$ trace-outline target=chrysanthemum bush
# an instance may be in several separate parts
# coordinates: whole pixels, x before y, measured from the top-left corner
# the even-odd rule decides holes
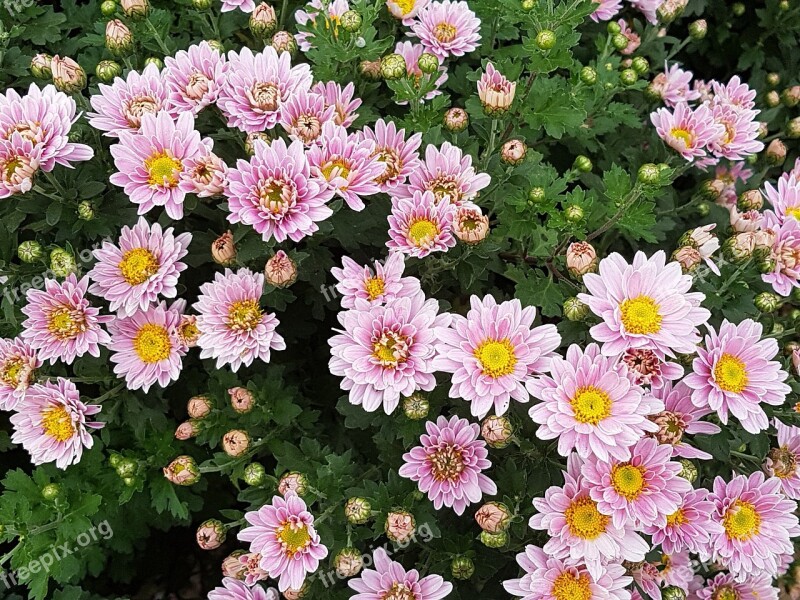
[[[140,598],[429,600],[522,598],[528,600],[763,600],[800,597],[795,551],[800,493],[800,122],[800,9],[794,0],[735,3],[711,0],[333,0],[261,2],[250,0],[67,0],[58,3],[6,2],[0,18],[0,275],[0,451],[0,597],[72,599]]]

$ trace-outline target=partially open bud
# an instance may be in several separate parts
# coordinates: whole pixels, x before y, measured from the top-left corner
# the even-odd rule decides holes
[[[31,62],[31,72],[34,77],[41,79],[52,79],[52,74],[51,66],[52,62],[52,57],[47,54],[41,53],[34,56]]]
[[[73,93],[81,91],[87,85],[87,78],[86,73],[82,67],[72,59],[67,57],[63,58],[57,55],[52,58],[51,67],[53,78],[53,82],[57,89],[66,93]]]
[[[253,393],[246,388],[242,387],[229,388],[228,393],[230,397],[231,405],[236,413],[243,414],[250,412],[254,408],[255,400]]]
[[[800,86],[792,86],[784,90],[781,95],[781,100],[785,106],[789,107],[793,107],[797,106],[800,101]]]
[[[344,511],[348,522],[355,525],[360,525],[365,523],[370,519],[372,510],[370,502],[367,499],[359,497],[352,497],[347,500]]]
[[[482,506],[475,514],[475,519],[482,530],[494,534],[507,530],[511,521],[511,512],[505,504],[498,502],[488,502]]]
[[[190,398],[187,404],[187,411],[190,418],[200,419],[208,415],[213,407],[213,403],[208,396],[201,395]]]
[[[249,22],[250,29],[255,36],[260,38],[265,39],[273,35],[277,29],[278,23],[276,14],[274,8],[265,2],[261,2],[254,10],[251,14]]]
[[[375,61],[362,61],[359,65],[359,71],[366,79],[374,81],[379,80],[381,75],[381,60]]]
[[[226,529],[223,523],[216,519],[211,519],[202,523],[198,528],[196,534],[196,540],[199,547],[204,550],[212,550],[217,548],[223,544],[226,538]]]
[[[181,441],[185,441],[196,436],[199,431],[199,423],[191,419],[180,424],[175,431],[175,438]]]
[[[126,55],[130,52],[133,47],[133,37],[129,28],[121,21],[117,19],[109,20],[106,26],[105,41],[106,47],[114,54],[119,56]]]
[[[292,285],[297,279],[298,272],[296,263],[281,249],[275,255],[268,260],[265,266],[265,275],[267,283],[277,288],[285,288]]]
[[[759,259],[763,260],[768,258],[771,254],[777,237],[775,231],[772,229],[766,228],[764,229],[760,229],[754,233],[754,256]]]
[[[415,533],[416,527],[416,522],[414,517],[410,512],[402,511],[394,511],[389,513],[385,525],[385,532],[388,538],[392,541],[401,544],[411,540]]]
[[[485,418],[481,425],[481,435],[489,446],[496,449],[501,449],[507,447],[511,442],[514,431],[510,421],[507,417],[503,416],[492,415]]]
[[[786,129],[787,135],[791,138],[800,138],[800,117],[795,117],[788,122]]]
[[[768,146],[766,152],[767,161],[773,165],[779,165],[784,163],[787,153],[787,149],[784,143],[779,139],[774,139]]]
[[[253,156],[255,153],[255,148],[258,143],[264,143],[269,145],[272,141],[268,133],[264,132],[251,132],[247,134],[245,142],[245,151],[249,156]]]
[[[403,56],[399,54],[393,53],[382,58],[380,72],[382,77],[387,80],[395,80],[403,78],[407,75],[407,71],[406,62]]]
[[[125,16],[133,20],[139,20],[144,18],[149,14],[150,8],[149,0],[121,0],[122,11]]]
[[[260,486],[266,481],[266,468],[260,463],[254,462],[247,465],[244,470],[243,476],[244,482],[251,486]]]
[[[701,255],[697,248],[693,246],[680,246],[672,255],[672,260],[679,263],[684,273],[688,274],[692,273],[702,264],[703,260]]]
[[[689,25],[689,32],[692,39],[699,40],[703,39],[707,35],[708,27],[706,19],[700,19],[693,22]]]
[[[403,399],[403,410],[405,415],[412,420],[420,420],[426,418],[429,412],[430,405],[426,395],[422,392],[418,391]]]
[[[197,317],[194,315],[182,314],[177,333],[179,341],[184,348],[191,348],[196,347],[200,335],[200,331],[197,325]]]
[[[455,579],[463,580],[467,580],[474,574],[475,568],[474,562],[471,558],[464,556],[458,556],[453,559],[451,563],[451,573]]]
[[[289,492],[293,492],[300,496],[302,496],[307,493],[309,485],[307,477],[302,473],[294,471],[291,471],[286,473],[280,478],[278,486],[278,491],[283,497]]]
[[[30,264],[42,260],[44,256],[44,250],[39,242],[33,240],[29,240],[21,243],[18,247],[17,252],[18,256],[22,262]]]
[[[743,192],[738,199],[737,205],[740,210],[748,211],[753,210],[760,210],[763,206],[764,199],[762,194],[759,190],[755,189]]]
[[[509,536],[507,531],[502,531],[494,534],[486,531],[481,531],[480,538],[481,542],[486,546],[490,548],[495,548],[495,549],[504,547],[509,542]]]
[[[777,91],[773,90],[767,93],[764,98],[764,103],[768,106],[766,107],[772,108],[776,107],[780,104],[781,100],[780,96]]]
[[[474,245],[478,244],[484,240],[488,234],[489,230],[489,221],[487,216],[483,215],[479,207],[468,202],[457,208],[453,224],[453,232],[459,240],[469,245]]]
[[[362,554],[357,548],[351,547],[345,547],[337,554],[334,560],[334,566],[339,577],[344,578],[355,577],[360,573],[364,565]]]
[[[725,184],[719,179],[705,180],[699,190],[700,195],[705,199],[711,201],[715,201],[719,199],[725,188]]]
[[[563,307],[564,316],[569,320],[575,322],[583,321],[589,314],[589,306],[584,303],[577,297],[570,297],[565,300]]]
[[[228,231],[219,237],[212,243],[211,250],[212,257],[215,262],[223,266],[230,266],[236,263],[237,250],[231,231]]]
[[[570,274],[577,279],[581,279],[585,274],[595,272],[597,267],[598,261],[595,249],[590,243],[580,241],[572,243],[567,249],[566,256],[567,268]]]
[[[744,232],[733,235],[727,239],[723,245],[723,252],[726,258],[736,264],[741,264],[752,257],[755,246],[755,234],[752,232]]]
[[[230,577],[239,580],[244,580],[247,569],[245,565],[239,559],[246,554],[244,550],[236,550],[226,557],[222,562],[221,568],[223,577]]]
[[[524,141],[517,139],[511,139],[504,143],[501,149],[501,160],[506,164],[514,166],[521,164],[526,158],[528,148]]]
[[[229,456],[234,457],[240,456],[246,452],[250,445],[250,439],[248,434],[242,430],[232,430],[223,435],[221,444],[224,452]]]
[[[200,471],[194,459],[190,456],[186,455],[182,455],[173,460],[168,466],[163,469],[164,475],[171,483],[182,486],[190,486],[197,482],[200,478]]]
[[[286,52],[293,56],[297,52],[298,46],[295,37],[290,33],[286,31],[279,31],[273,35],[271,43],[272,47],[280,54]]]
[[[283,594],[285,600],[300,600],[306,597],[308,592],[308,583],[306,582],[299,588],[290,588],[284,591]]]
[[[449,131],[456,133],[463,131],[469,126],[469,118],[468,114],[464,109],[456,107],[446,110],[443,120],[444,127]]]
[[[72,253],[62,248],[54,248],[50,254],[50,269],[56,277],[65,278],[74,273],[77,273],[78,269],[75,258]]]

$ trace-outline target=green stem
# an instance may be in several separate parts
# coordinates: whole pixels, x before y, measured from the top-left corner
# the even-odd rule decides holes
[[[149,18],[145,21],[149,30],[152,34],[159,47],[166,57],[172,53],[171,52],[155,27],[152,23]]]
[[[286,22],[287,11],[288,7],[288,0],[283,0],[282,6],[280,14],[280,21],[279,30],[283,30]]]
[[[489,140],[482,160],[482,171],[486,171],[488,166],[489,161],[493,153],[494,153],[496,141],[498,120],[496,118],[492,120]]]
[[[734,272],[725,282],[720,288],[717,292],[717,296],[722,296],[737,279],[740,274],[751,264],[752,258],[746,261],[737,268]]]

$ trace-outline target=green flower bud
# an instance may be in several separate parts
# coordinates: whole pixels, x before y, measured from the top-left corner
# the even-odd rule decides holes
[[[116,468],[124,458],[121,454],[116,453],[112,453],[109,457],[109,463],[110,463],[112,467]]]
[[[30,69],[33,76],[42,79],[52,79],[52,74],[51,66],[52,62],[52,57],[48,54],[41,53],[34,56],[32,60]]]
[[[151,64],[155,65],[160,71],[164,67],[163,62],[159,57],[152,56],[145,59],[144,63],[146,67]]]
[[[594,85],[597,80],[597,74],[594,68],[586,66],[581,69],[580,74],[580,80],[586,85]]]
[[[737,2],[732,5],[731,9],[733,14],[738,17],[742,16],[745,12],[746,8],[744,4],[740,2]]]
[[[80,219],[88,221],[95,219],[95,213],[94,208],[91,202],[87,200],[84,200],[79,203],[77,212]]]
[[[574,223],[580,222],[584,217],[584,211],[582,207],[578,205],[573,204],[565,207],[564,212],[565,219],[569,222]]]
[[[122,480],[124,485],[128,487],[133,487],[135,486],[137,481],[136,477],[123,477]]]
[[[395,80],[403,78],[407,75],[407,68],[405,60],[403,56],[399,54],[390,54],[381,59],[381,76],[387,80]]]
[[[549,50],[553,48],[557,43],[557,39],[556,35],[553,31],[549,30],[541,30],[536,37],[535,42],[538,47],[543,50]]]
[[[138,469],[138,465],[136,461],[132,459],[128,458],[123,458],[116,466],[116,470],[117,474],[121,477],[130,477],[136,474]]]
[[[503,531],[493,534],[483,530],[480,535],[480,541],[487,547],[496,549],[505,546],[509,540],[509,536],[507,531]]]
[[[419,57],[418,62],[418,66],[421,71],[426,74],[431,74],[437,72],[440,66],[439,59],[433,54],[426,52]]]
[[[58,278],[65,278],[74,273],[77,273],[77,264],[73,255],[65,249],[60,248],[56,248],[50,252],[50,269]]]
[[[707,217],[710,213],[710,206],[707,202],[703,202],[697,205],[697,214],[702,217]]]
[[[787,125],[786,132],[789,137],[795,139],[800,137],[800,117],[794,117]]]
[[[363,22],[362,16],[356,10],[348,10],[340,16],[340,25],[345,31],[353,33],[359,31]]]
[[[211,48],[217,51],[222,54],[226,51],[223,43],[221,41],[212,39],[213,40],[205,40]]]
[[[526,11],[530,11],[534,9],[537,3],[536,0],[522,0],[521,5],[522,9]]]
[[[635,84],[638,79],[638,75],[636,71],[630,68],[628,69],[624,69],[620,74],[620,79],[624,86],[629,86]]]
[[[55,483],[51,483],[47,484],[41,488],[41,493],[44,498],[49,501],[54,500],[60,495],[61,487]]]
[[[120,64],[111,60],[103,60],[98,63],[95,73],[98,78],[104,83],[108,83],[114,80],[114,78],[121,76],[123,70]]]
[[[210,9],[213,4],[213,0],[192,0],[192,4],[195,9],[202,11]]]
[[[774,87],[780,84],[781,80],[780,74],[775,72],[770,72],[766,77],[766,81],[768,85]]]
[[[682,469],[679,475],[691,483],[695,482],[699,474],[697,466],[693,462],[685,458],[681,458],[677,461],[682,465]]]
[[[766,257],[761,260],[757,263],[757,268],[760,273],[765,274],[771,273],[775,271],[777,264],[775,258]]]
[[[529,190],[528,197],[530,202],[537,204],[543,202],[546,198],[546,192],[544,188],[540,187],[534,187]]]
[[[247,465],[244,469],[243,478],[246,484],[255,487],[262,485],[266,479],[266,468],[260,463],[254,462]]]
[[[800,288],[793,288],[791,293],[790,295],[792,302],[796,303],[800,303]]]
[[[475,568],[473,560],[465,556],[458,556],[451,561],[451,571],[453,578],[461,580],[467,580],[474,574]]]
[[[429,402],[425,394],[421,392],[416,392],[411,395],[403,399],[403,410],[406,417],[412,420],[420,420],[426,418],[429,412],[430,406]]]
[[[584,320],[589,315],[589,307],[576,297],[570,297],[565,300],[563,309],[565,317],[570,321],[579,322]]]
[[[774,323],[772,329],[771,333],[774,335],[778,335],[782,334],[785,330],[785,326],[783,324],[779,323]]]
[[[669,586],[662,591],[662,600],[686,600],[687,595],[685,591],[681,588],[676,586]]]
[[[358,497],[352,497],[345,503],[345,515],[348,522],[354,525],[360,525],[366,523],[371,517],[372,508],[370,503],[366,498]]]
[[[646,163],[639,167],[637,178],[640,183],[647,185],[653,185],[658,183],[660,179],[660,170],[657,165],[650,163]]]
[[[621,26],[615,21],[610,21],[607,25],[607,31],[610,35],[614,35],[622,33],[621,32]]]
[[[781,304],[781,299],[776,294],[769,292],[762,292],[757,295],[754,300],[754,304],[761,312],[770,313],[776,310]]]
[[[771,90],[765,95],[764,100],[765,104],[770,108],[777,107],[781,102],[780,96],[777,91]]]
[[[631,66],[636,73],[640,75],[645,75],[649,70],[650,66],[648,61],[646,58],[639,56],[632,58]]]
[[[289,471],[282,475],[278,484],[278,492],[284,496],[289,492],[295,492],[297,495],[302,496],[308,492],[309,486],[309,482],[306,475],[297,471]]]
[[[106,17],[111,17],[116,13],[117,7],[117,3],[112,0],[104,0],[100,6],[101,14]]]
[[[611,39],[611,43],[614,48],[618,50],[624,50],[628,46],[629,42],[628,38],[622,33],[618,33],[613,35]]]
[[[21,261],[25,263],[32,263],[40,261],[44,256],[44,251],[41,245],[36,240],[29,240],[21,243],[18,247],[17,254]]]
[[[689,32],[691,37],[696,40],[700,40],[705,38],[708,30],[708,26],[706,20],[702,19],[698,19],[689,25]]]
[[[580,155],[575,158],[574,164],[574,168],[581,172],[589,172],[593,169],[592,161],[587,157],[583,155]]]
[[[788,11],[791,7],[790,2],[787,0],[781,0],[778,5],[779,9],[784,12]]]

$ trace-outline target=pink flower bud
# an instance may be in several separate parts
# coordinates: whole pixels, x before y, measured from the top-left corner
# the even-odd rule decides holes
[[[466,244],[473,245],[477,244],[484,240],[488,234],[489,230],[489,221],[487,216],[483,215],[480,208],[470,203],[466,203],[457,209],[453,225],[453,231],[457,238]]]
[[[48,79],[52,78],[52,72],[51,68],[52,60],[52,56],[41,53],[34,56],[31,62],[31,71],[34,76],[41,79]]]
[[[268,145],[271,143],[271,138],[266,132],[252,132],[247,134],[245,142],[245,150],[247,154],[251,156],[254,155],[256,144],[261,143]]]
[[[297,42],[294,36],[290,33],[286,31],[279,31],[273,35],[271,43],[272,47],[280,54],[287,51],[291,56],[298,50]]]
[[[131,49],[133,44],[133,37],[129,28],[121,21],[117,19],[112,19],[106,24],[105,42],[106,46],[111,52],[119,55],[128,53]]]
[[[509,419],[504,416],[492,415],[483,420],[481,427],[481,435],[490,447],[497,448],[504,448],[510,443],[513,435],[513,428]]]
[[[245,579],[246,567],[241,563],[240,558],[245,554],[245,550],[236,550],[223,560],[221,567],[223,577],[231,577],[242,581]]]
[[[345,547],[336,556],[334,560],[334,566],[338,575],[343,578],[354,577],[359,574],[364,565],[362,554],[355,547]]]
[[[232,430],[223,435],[222,440],[222,446],[223,450],[228,456],[237,457],[246,452],[250,445],[250,439],[247,433],[242,430]]]
[[[189,417],[195,419],[200,419],[206,416],[210,413],[213,404],[210,398],[206,396],[201,395],[193,397],[188,401],[187,410]]]
[[[779,139],[775,139],[767,146],[766,155],[768,162],[775,165],[782,164],[787,156],[787,149],[784,143]]]
[[[86,73],[82,67],[72,59],[67,57],[63,58],[56,55],[52,58],[51,67],[53,78],[56,88],[67,93],[74,93],[80,91],[86,86],[87,80]]]
[[[278,486],[278,492],[285,497],[288,492],[293,492],[302,497],[308,490],[308,481],[305,475],[298,472],[292,471],[284,474],[280,479]]]
[[[760,227],[762,222],[763,216],[758,210],[749,210],[741,213],[734,205],[730,209],[730,222],[732,230],[737,233],[757,231]]]
[[[228,231],[219,237],[212,243],[211,250],[212,257],[215,262],[224,266],[230,266],[236,262],[237,251],[231,231]]]
[[[237,413],[244,414],[251,411],[255,403],[255,399],[253,393],[245,387],[236,387],[228,390],[232,407]]]
[[[192,420],[190,420],[180,424],[175,432],[175,438],[181,441],[185,441],[196,436],[199,430],[198,423]]]
[[[196,540],[200,548],[204,550],[212,550],[218,548],[226,540],[226,529],[222,522],[215,519],[211,519],[202,523],[197,530],[196,535]]]
[[[148,15],[150,8],[149,0],[121,0],[121,5],[124,15],[129,18],[136,19],[143,18]]]
[[[501,149],[501,160],[505,163],[511,165],[519,165],[525,160],[528,148],[524,141],[517,139],[511,139],[504,143]]]
[[[389,539],[397,543],[404,543],[410,540],[414,535],[416,527],[416,523],[413,515],[405,511],[396,511],[388,514],[385,526],[385,533]]]
[[[690,273],[694,272],[703,260],[699,251],[694,246],[681,246],[672,254],[672,260],[679,263],[684,273]]]
[[[296,589],[292,588],[286,590],[283,593],[285,600],[300,600],[306,597],[308,590],[308,584],[304,583],[301,587]]]
[[[256,7],[251,15],[249,25],[252,32],[257,36],[261,38],[266,38],[273,34],[278,24],[276,13],[273,7],[263,1]]]
[[[754,243],[754,250],[762,252],[765,251],[771,251],[775,244],[776,240],[776,232],[772,229],[766,228],[756,231],[753,239]]]
[[[584,274],[595,272],[598,262],[596,252],[593,246],[587,242],[574,242],[567,248],[566,257],[567,268],[571,275],[579,280]]]
[[[475,514],[476,521],[483,530],[493,534],[498,533],[507,529],[510,523],[511,517],[510,511],[506,505],[498,502],[488,502],[481,507]]]
[[[194,459],[190,456],[182,455],[173,460],[168,466],[163,469],[164,476],[173,484],[183,486],[190,486],[197,482],[200,478],[200,474],[199,469]]]
[[[297,278],[297,265],[283,250],[279,250],[274,256],[267,261],[265,268],[265,275],[267,283],[278,288],[284,288],[293,284]]]
[[[182,346],[187,349],[196,347],[200,332],[197,326],[197,317],[193,315],[181,315],[181,321],[178,330],[178,338]]]
[[[469,124],[469,117],[467,112],[461,108],[455,107],[450,109],[445,113],[443,121],[444,127],[449,131],[457,133],[466,129]]]
[[[245,553],[240,556],[239,559],[240,564],[244,567],[244,581],[249,586],[253,586],[259,581],[266,580],[269,576],[268,572],[261,568],[260,563],[263,556],[259,553]]]

